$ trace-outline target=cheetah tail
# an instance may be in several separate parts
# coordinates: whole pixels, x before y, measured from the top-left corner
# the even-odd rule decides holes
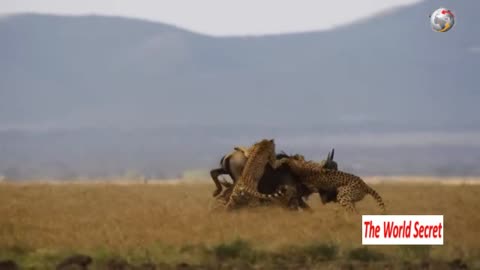
[[[382,198],[381,197],[374,189],[368,186],[367,187],[367,191],[376,201],[378,205],[382,210],[383,213],[387,212],[386,211],[385,205]]]

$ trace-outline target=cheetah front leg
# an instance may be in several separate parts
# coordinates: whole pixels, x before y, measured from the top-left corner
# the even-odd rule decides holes
[[[353,190],[349,187],[347,186],[343,186],[338,188],[337,200],[341,206],[345,208],[347,212],[359,214],[352,199]]]

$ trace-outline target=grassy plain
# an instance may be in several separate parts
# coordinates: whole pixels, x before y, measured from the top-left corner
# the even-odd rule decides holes
[[[251,268],[260,269],[328,269],[365,267],[383,269],[387,267],[402,269],[421,267],[427,263],[431,269],[451,269],[453,260],[459,259],[471,268],[480,268],[480,218],[479,212],[480,198],[480,179],[450,179],[441,181],[433,178],[408,178],[400,177],[383,182],[378,180],[383,178],[366,178],[385,200],[389,214],[444,214],[445,245],[441,246],[371,246],[367,248],[361,246],[361,215],[346,214],[337,204],[322,205],[316,195],[307,200],[315,212],[291,212],[275,208],[261,208],[230,213],[208,211],[212,201],[213,184],[206,181],[150,183],[120,182],[99,182],[59,183],[55,182],[23,183],[0,183],[0,260],[13,259],[25,269],[52,269],[63,257],[81,252],[94,258],[93,269],[107,269],[109,259],[120,258],[134,266],[147,262],[157,265],[157,269],[175,267],[211,269],[247,269]],[[367,197],[356,206],[361,214],[375,214],[379,212],[372,198]]]

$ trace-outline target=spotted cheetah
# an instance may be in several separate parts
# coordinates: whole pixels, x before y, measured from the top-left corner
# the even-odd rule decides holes
[[[322,203],[322,204],[326,204],[330,202],[336,202],[337,193],[337,189],[326,189],[320,188],[317,190]],[[334,160],[334,155],[335,151],[333,148],[332,151],[328,153],[327,158],[324,160],[320,161],[319,165],[321,168],[333,170],[338,170],[338,164]],[[304,184],[300,182],[297,186],[299,194],[304,198],[307,199],[311,194],[315,192],[315,190],[309,190],[307,187],[306,189]],[[291,157],[285,155],[281,158],[293,158],[301,161],[305,161],[304,157],[300,155],[299,159],[297,154]],[[276,159],[281,159],[278,155]],[[287,166],[287,170],[290,171],[290,170]],[[282,166],[284,165],[279,165]]]
[[[251,198],[264,199],[270,199],[275,197],[279,197],[282,195],[282,191],[280,190],[272,194],[265,194],[258,192],[258,184],[265,172],[267,165],[275,170],[277,168],[276,164],[275,145],[274,140],[269,140],[265,139],[256,143],[248,149],[249,155],[241,176],[234,184],[232,192],[226,206],[226,210],[231,210],[243,204],[248,204],[248,202]]]
[[[365,183],[360,177],[345,172],[326,169],[319,164],[311,161],[302,161],[288,158],[280,160],[280,163],[287,165],[295,176],[312,191],[317,191],[321,189],[326,190],[336,190],[337,192],[336,200],[339,203],[349,211],[357,211],[355,207],[355,203],[363,199],[366,194],[370,194],[376,201],[379,207],[385,212],[385,206],[383,201],[379,194]]]

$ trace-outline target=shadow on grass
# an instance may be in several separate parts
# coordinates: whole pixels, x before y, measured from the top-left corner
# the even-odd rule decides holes
[[[367,267],[367,269],[389,269],[398,267],[416,269],[427,265],[432,269],[439,269],[438,267],[450,267],[450,269],[467,269],[467,262],[460,258],[450,262],[442,260],[431,260],[429,246],[401,246],[396,254],[388,257],[383,253],[370,248],[364,247],[342,250],[335,244],[313,243],[302,246],[288,246],[272,251],[255,249],[250,243],[241,239],[212,246],[206,246],[202,244],[179,247],[157,244],[152,246],[133,249],[113,250],[106,248],[84,251],[86,256],[92,258],[89,269],[241,269],[340,269],[357,269],[357,267]],[[75,259],[74,253],[64,250],[32,250],[19,247],[12,247],[7,249],[0,249],[0,262],[8,263],[12,261],[19,265],[19,269],[53,269],[63,262],[69,262]]]
[[[255,255],[255,251],[251,247],[248,242],[239,239],[234,241],[230,243],[221,244],[213,247],[213,253],[219,261],[224,261],[230,259],[236,259],[236,258],[248,260]]]
[[[365,247],[360,247],[362,248],[358,248],[351,250],[348,254],[348,259],[364,262],[373,262],[380,261],[385,259],[385,255],[382,253],[369,249]]]
[[[402,259],[410,261],[425,260],[429,259],[430,258],[431,246],[414,245],[410,246],[408,245],[404,245],[406,246],[399,246],[399,255],[400,255]]]

